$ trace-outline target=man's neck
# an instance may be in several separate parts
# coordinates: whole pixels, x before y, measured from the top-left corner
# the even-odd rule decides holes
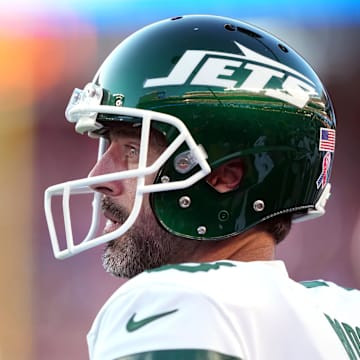
[[[254,230],[250,230],[246,232],[231,238],[218,241],[201,241],[191,255],[188,261],[201,262],[208,262],[227,259],[229,260],[242,261],[260,261],[273,260],[275,256],[275,246],[273,238],[267,233]]]

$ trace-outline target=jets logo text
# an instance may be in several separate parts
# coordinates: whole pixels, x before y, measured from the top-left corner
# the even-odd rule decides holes
[[[262,92],[266,95],[284,101],[300,108],[304,107],[312,95],[316,95],[315,84],[309,79],[294,69],[251,50],[235,41],[235,43],[244,55],[212,51],[196,50],[187,50],[179,60],[168,76],[149,79],[144,82],[144,88],[181,85],[187,82],[195,86],[208,86],[221,87],[229,91],[241,90],[255,92]],[[242,66],[247,72],[247,77],[239,84],[237,79],[233,76],[236,70]],[[272,88],[267,85],[274,77],[282,82],[281,88]]]

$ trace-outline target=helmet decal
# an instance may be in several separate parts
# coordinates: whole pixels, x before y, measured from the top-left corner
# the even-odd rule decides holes
[[[320,136],[319,147],[319,151],[323,151],[334,152],[335,148],[336,132],[334,129],[322,128],[320,128]]]
[[[189,81],[191,85],[222,87],[229,91],[243,90],[253,92],[263,92],[265,95],[279,99],[301,108],[305,106],[311,95],[318,95],[311,80],[296,70],[279,62],[262,55],[242,45],[235,41],[234,43],[244,55],[230,53],[200,50],[186,50],[168,76],[164,77],[147,79],[144,84],[144,88],[163,86],[182,85]],[[241,67],[249,73],[243,82],[239,85],[237,80],[231,77]],[[266,85],[275,77],[283,80],[282,88],[274,89]]]
[[[331,168],[331,153],[329,152],[327,152],[323,158],[322,164],[322,168],[321,173],[319,177],[316,182],[317,188],[318,189],[323,189],[327,183]]]

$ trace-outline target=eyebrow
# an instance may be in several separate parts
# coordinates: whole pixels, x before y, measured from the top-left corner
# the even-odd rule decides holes
[[[137,123],[132,126],[128,123],[116,123],[118,124],[110,123],[112,124],[106,123],[103,128],[96,131],[99,136],[107,137],[126,136],[139,139],[140,141],[141,133],[141,124]],[[154,129],[151,129],[150,136],[150,144],[156,145],[160,147],[164,147],[167,145],[167,141],[164,135],[160,132]]]

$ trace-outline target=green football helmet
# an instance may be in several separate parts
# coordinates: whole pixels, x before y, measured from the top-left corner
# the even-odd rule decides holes
[[[126,122],[141,124],[141,147],[139,169],[86,178],[52,186],[45,192],[45,209],[55,256],[63,258],[111,240],[125,232],[136,220],[144,193],[150,193],[151,206],[158,221],[168,232],[188,239],[214,240],[223,239],[239,234],[272,217],[291,212],[294,221],[309,219],[323,214],[325,205],[330,193],[329,182],[335,147],[335,117],[331,101],[319,78],[303,58],[282,41],[262,30],[236,19],[203,15],[188,15],[164,20],[145,27],[122,41],[106,59],[91,82],[82,90],[76,89],[66,110],[66,118],[75,124],[76,131],[94,136],[108,123]],[[92,226],[84,240],[74,244],[68,200],[72,194],[92,192],[90,187],[105,180],[125,179],[130,177],[138,178],[138,187],[133,212],[121,227],[112,233],[96,236],[96,229],[99,222],[100,195],[95,193]],[[239,186],[232,191],[220,193],[207,183],[206,177],[212,170],[233,159],[241,158],[246,172]],[[149,134],[151,127],[165,135],[169,146],[154,164],[147,166],[146,161]],[[51,200],[56,195],[64,196],[63,204],[67,249],[60,248],[55,229]],[[145,185],[144,177],[151,173],[156,173],[155,184]],[[105,143],[100,136],[99,158],[104,151]]]

